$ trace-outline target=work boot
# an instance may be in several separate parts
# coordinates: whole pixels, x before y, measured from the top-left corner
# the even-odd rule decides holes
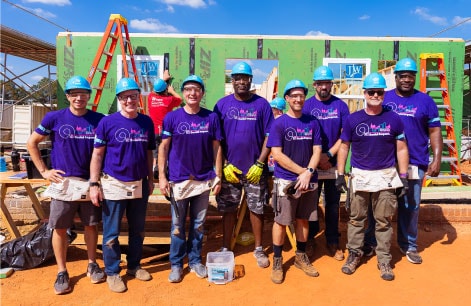
[[[294,261],[294,266],[302,270],[306,275],[310,276],[315,277],[319,276],[319,273],[314,267],[311,263],[306,253],[304,252],[296,252],[295,263]]]
[[[312,258],[314,256],[316,243],[315,240],[316,239],[308,239],[308,241],[306,243],[306,253],[309,258]]]
[[[127,290],[127,288],[120,276],[119,274],[114,274],[116,275],[108,275],[106,279],[110,290],[117,293],[121,293]]]
[[[380,275],[382,279],[388,281],[392,281],[394,278],[394,274],[391,267],[389,263],[378,263],[378,268],[380,271]]]
[[[283,266],[283,258],[281,257],[273,257],[273,265],[272,269],[271,278],[272,282],[276,284],[280,284],[282,283],[284,279]]]
[[[349,275],[354,273],[357,267],[360,263],[361,258],[361,254],[351,250],[349,250],[349,254],[345,263],[344,264],[341,269],[343,273],[344,273]]]
[[[339,261],[340,261],[344,260],[344,256],[343,252],[338,245],[339,244],[328,244],[327,247],[327,249],[330,255],[331,256],[335,259]]]

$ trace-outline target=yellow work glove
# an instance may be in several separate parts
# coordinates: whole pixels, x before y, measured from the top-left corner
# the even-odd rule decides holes
[[[264,163],[261,162],[257,160],[255,164],[251,166],[246,176],[247,179],[250,183],[257,184],[259,183],[261,176],[263,172]]]
[[[238,168],[231,164],[226,164],[228,165],[224,166],[223,171],[225,177],[228,182],[233,184],[238,183],[239,183],[239,179],[237,176],[237,174],[242,174],[242,171],[238,169]]]

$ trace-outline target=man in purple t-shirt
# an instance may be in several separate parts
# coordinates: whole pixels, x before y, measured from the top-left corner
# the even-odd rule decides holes
[[[319,182],[318,193],[320,198],[322,189],[324,189],[324,197],[323,201],[325,212],[325,235],[329,254],[335,259],[340,261],[344,259],[344,255],[339,243],[339,238],[340,234],[338,229],[339,215],[340,193],[335,186],[335,173],[337,161],[337,153],[340,146],[340,134],[342,130],[342,126],[349,114],[349,110],[347,104],[337,97],[331,94],[332,82],[334,78],[332,70],[326,66],[320,66],[314,71],[313,80],[313,86],[316,91],[315,95],[308,99],[305,103],[302,112],[314,116],[318,119],[321,126],[322,148],[322,152],[318,168],[319,174]],[[307,251],[308,255],[312,256],[314,249],[314,241],[315,237],[319,231],[319,221],[309,221],[309,227],[308,244]]]
[[[408,186],[407,181],[408,153],[404,132],[404,126],[398,115],[382,106],[384,91],[386,84],[384,77],[378,73],[373,73],[365,77],[363,86],[366,103],[366,108],[351,114],[344,124],[341,136],[341,144],[338,153],[338,176],[335,184],[339,190],[346,190],[350,193],[351,197],[350,205],[347,210],[349,214],[347,247],[349,254],[347,259],[341,269],[344,274],[353,274],[360,263],[363,252],[364,227],[369,208],[372,210],[374,218],[377,222],[375,235],[378,242],[376,250],[381,278],[388,281],[394,280],[394,274],[390,265],[391,258],[390,247],[393,229],[391,223],[397,204],[396,192],[400,191],[402,197],[407,191]],[[351,158],[352,174],[349,181],[350,188],[347,189],[344,175],[347,157],[351,147]],[[396,169],[396,161],[399,172],[399,176]]]
[[[70,107],[47,113],[40,124],[28,139],[27,148],[33,162],[43,177],[53,183],[60,183],[67,179],[88,180],[90,176],[90,162],[92,154],[95,130],[103,115],[87,109],[87,105],[92,90],[88,81],[80,76],[72,76],[65,85],[65,93]],[[67,229],[73,226],[75,214],[78,212],[84,226],[88,258],[87,276],[91,278],[92,283],[99,283],[105,280],[105,275],[96,262],[96,251],[98,235],[97,226],[101,219],[101,209],[98,205],[94,205],[89,201],[70,201],[52,197],[50,207],[49,227],[54,229],[52,239],[53,250],[58,268],[58,273],[54,288],[56,294],[63,294],[71,291],[66,263],[68,240]],[[39,143],[45,140],[49,135],[52,146],[51,157],[52,169],[48,169],[44,161],[40,156]]]
[[[123,78],[118,81],[116,88],[116,97],[120,104],[121,110],[104,118],[97,127],[93,153],[90,168],[90,195],[92,202],[96,205],[103,202],[103,256],[108,286],[112,292],[123,292],[128,289],[119,275],[120,271],[121,253],[119,238],[122,218],[125,211],[128,224],[128,238],[127,269],[126,274],[146,282],[152,278],[150,274],[140,266],[145,228],[145,220],[149,195],[153,189],[153,152],[156,148],[154,126],[151,118],[138,112],[138,106],[140,91],[139,86],[133,78]]]
[[[205,92],[204,81],[198,75],[191,75],[182,82],[181,89],[186,102],[184,106],[167,114],[163,121],[162,142],[159,147],[159,185],[161,193],[172,198],[172,216],[170,254],[171,271],[168,280],[172,283],[177,283],[182,280],[184,259],[188,254],[188,267],[200,278],[205,278],[207,274],[206,268],[202,263],[201,253],[204,233],[204,224],[209,203],[209,197],[211,189],[216,195],[220,190],[220,179],[222,175],[222,165],[220,149],[221,132],[219,119],[216,114],[199,106]],[[187,239],[186,230],[186,219],[188,211],[190,219]],[[188,189],[199,190],[189,194],[179,195]],[[165,174],[165,168],[168,163],[168,178]],[[207,188],[200,188],[203,184]]]
[[[396,88],[386,92],[384,99],[384,105],[398,114],[404,123],[410,158],[410,168],[408,178],[410,187],[407,196],[398,199],[397,236],[397,240],[400,250],[412,264],[422,264],[422,258],[417,250],[418,221],[421,198],[422,183],[425,176],[435,177],[439,175],[443,145],[440,120],[437,106],[431,97],[426,94],[414,89],[417,70],[416,62],[409,58],[404,58],[396,63],[394,72],[395,76]],[[368,255],[372,254],[376,244],[373,233],[374,222],[370,222],[365,235],[365,249]],[[429,162],[429,140],[433,155],[432,163]]]
[[[317,181],[316,169],[320,160],[321,150],[320,126],[318,121],[315,117],[302,113],[303,106],[308,89],[302,81],[298,80],[289,81],[284,90],[284,97],[290,106],[288,112],[276,119],[271,129],[267,144],[275,160],[273,196],[272,203],[275,213],[272,235],[274,256],[271,280],[278,285],[284,281],[282,250],[286,234],[286,227],[296,222],[296,254],[294,265],[307,275],[315,278],[320,274],[312,265],[306,253],[306,246],[308,227],[308,220],[317,220],[317,193],[315,189]]]
[[[218,210],[223,213],[223,250],[231,248],[234,227],[236,220],[237,209],[245,190],[245,197],[250,213],[250,218],[255,239],[255,248],[254,253],[258,266],[264,268],[269,267],[269,261],[262,245],[263,217],[264,207],[268,202],[268,169],[266,161],[270,150],[266,146],[266,141],[273,119],[272,110],[267,100],[251,92],[252,70],[246,62],[240,62],[233,66],[231,74],[234,93],[220,99],[215,106],[214,111],[219,117],[224,134],[222,143],[223,151],[224,172],[221,191],[217,196]]]

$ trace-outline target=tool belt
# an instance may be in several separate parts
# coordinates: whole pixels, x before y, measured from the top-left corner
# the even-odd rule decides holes
[[[117,179],[107,174],[103,174],[101,177],[101,182],[104,198],[108,200],[118,200],[129,199],[142,198],[142,179],[140,180],[125,182]]]

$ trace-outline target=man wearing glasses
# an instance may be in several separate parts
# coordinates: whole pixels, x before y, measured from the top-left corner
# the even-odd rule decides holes
[[[306,253],[306,245],[309,220],[317,220],[317,174],[316,169],[320,160],[321,150],[321,135],[318,119],[302,112],[308,90],[303,82],[295,79],[287,83],[284,90],[284,97],[290,106],[288,112],[275,120],[267,144],[271,151],[276,162],[274,170],[274,191],[272,199],[275,215],[272,232],[273,246],[273,265],[271,277],[272,282],[279,284],[284,281],[282,250],[286,234],[286,227],[295,223],[296,243],[294,266],[302,270],[307,276],[316,277],[320,274],[311,263]]]
[[[377,243],[376,251],[380,276],[383,280],[390,281],[395,278],[390,264],[391,258],[390,250],[392,231],[391,221],[397,206],[397,198],[396,191],[400,191],[399,196],[403,196],[408,190],[407,171],[409,158],[404,132],[404,126],[399,116],[382,105],[386,83],[384,77],[377,73],[372,73],[365,78],[363,86],[366,103],[366,108],[351,114],[345,122],[341,136],[341,144],[338,153],[338,176],[335,184],[339,190],[349,192],[351,196],[350,206],[348,210],[349,215],[347,248],[349,252],[348,258],[341,269],[344,274],[353,274],[360,263],[363,252],[364,228],[369,206],[376,222],[375,234]],[[348,154],[351,148],[351,176],[349,184],[351,188],[347,189],[344,173]],[[396,170],[396,160],[399,172]]]
[[[223,213],[223,250],[231,249],[231,241],[236,220],[237,209],[243,195],[244,189],[247,205],[250,211],[250,218],[255,239],[255,245],[254,256],[259,267],[264,268],[268,267],[270,263],[262,245],[263,217],[264,207],[268,202],[268,169],[266,162],[269,152],[266,146],[266,140],[273,120],[273,115],[270,105],[266,99],[251,92],[252,70],[246,62],[239,62],[233,66],[231,74],[234,93],[220,99],[215,106],[214,111],[220,119],[223,132],[223,139],[222,144],[224,165],[221,191],[217,196],[218,210]]]
[[[342,126],[349,114],[349,110],[346,103],[331,93],[334,78],[332,70],[326,66],[320,66],[314,72],[313,78],[315,91],[315,95],[308,99],[305,103],[302,112],[314,116],[318,119],[321,126],[322,146],[322,152],[318,168],[319,181],[318,194],[320,199],[322,188],[324,189],[324,199],[323,199],[325,219],[325,234],[328,253],[335,259],[340,261],[344,259],[344,255],[339,243],[339,238],[340,234],[338,229],[339,215],[340,193],[335,186],[337,154],[340,144],[340,135],[342,130]],[[314,242],[315,237],[319,231],[319,221],[309,221],[309,228],[308,243],[307,250],[308,256],[312,257],[314,250]]]
[[[409,58],[404,58],[397,62],[394,70],[395,76],[396,88],[385,93],[385,106],[397,113],[403,121],[408,142],[410,161],[408,176],[410,187],[407,195],[398,199],[397,236],[397,240],[400,250],[406,257],[408,261],[414,264],[422,264],[422,258],[417,250],[418,222],[422,185],[423,180],[426,175],[434,177],[438,176],[440,169],[443,141],[439,114],[437,106],[431,97],[419,91],[414,88],[417,70],[416,62]],[[369,222],[373,226],[369,225],[365,235],[365,250],[372,256],[376,242],[372,233],[374,222]],[[429,140],[433,155],[433,160],[429,165]]]
[[[40,124],[28,139],[27,145],[28,151],[34,164],[44,178],[50,181],[52,186],[62,191],[51,198],[50,215],[48,226],[53,229],[52,244],[58,268],[58,274],[54,286],[55,294],[64,294],[71,291],[69,276],[66,265],[66,259],[68,242],[67,229],[72,227],[74,216],[78,212],[84,227],[88,258],[87,276],[90,277],[92,283],[99,283],[104,281],[105,275],[96,262],[96,251],[98,234],[96,225],[101,221],[101,208],[97,205],[92,205],[89,197],[76,199],[65,193],[65,186],[75,181],[85,181],[85,195],[86,193],[90,171],[90,162],[92,155],[95,130],[104,115],[87,109],[87,104],[92,90],[88,81],[80,76],[72,76],[65,85],[65,94],[70,107],[47,113]],[[52,142],[51,160],[53,169],[48,169],[44,161],[40,156],[39,145],[49,135]]]
[[[131,78],[123,78],[118,81],[116,88],[116,94],[121,110],[104,118],[97,127],[93,154],[90,167],[90,196],[93,204],[98,205],[103,202],[103,255],[109,288],[114,292],[123,292],[127,289],[119,274],[120,270],[121,255],[119,239],[122,218],[125,210],[128,224],[128,238],[127,269],[126,274],[143,281],[151,280],[151,275],[140,266],[145,228],[145,219],[149,194],[153,191],[153,151],[156,147],[153,121],[150,117],[138,112],[140,89],[135,80]]]

